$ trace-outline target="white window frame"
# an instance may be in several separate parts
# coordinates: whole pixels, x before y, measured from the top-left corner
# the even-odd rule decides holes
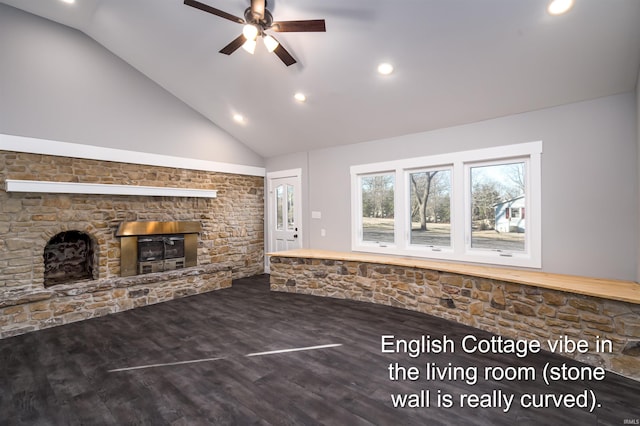
[[[397,220],[395,216],[398,212],[398,208],[397,203],[399,198],[398,191],[397,171],[392,169],[390,170],[379,170],[370,173],[364,172],[365,173],[352,174],[352,202],[353,206],[353,196],[355,198],[357,209],[353,210],[354,214],[352,238],[352,246],[356,245],[365,249],[361,251],[380,253],[386,253],[390,250],[395,249],[398,236]],[[394,243],[385,242],[379,243],[363,240],[362,199],[362,178],[379,176],[394,175]]]
[[[365,252],[447,260],[521,267],[541,268],[541,211],[541,169],[542,141],[533,142],[430,156],[351,166],[352,251]],[[515,162],[525,162],[525,204],[527,212],[524,252],[510,252],[471,248],[471,192],[470,169],[479,165],[506,164]],[[410,244],[410,218],[407,220],[407,211],[410,207],[410,189],[409,174],[421,171],[451,169],[450,201],[451,205],[451,247],[430,247]],[[362,220],[361,177],[395,173],[394,200],[395,206],[394,221],[395,239],[394,244],[373,244],[362,241]]]
[[[453,210],[453,179],[454,181],[453,165],[443,165],[445,166],[424,167],[413,169],[404,169],[404,176],[406,191],[404,202],[405,206],[404,217],[406,224],[406,242],[405,247],[406,251],[412,255],[423,257],[430,257],[430,253],[453,253],[453,239],[455,222],[454,219],[455,213]],[[448,246],[428,246],[416,244],[411,244],[411,217],[410,213],[411,205],[411,186],[410,175],[414,173],[432,172],[435,171],[449,171],[450,186],[449,190],[450,194],[450,222],[451,226],[450,243]]]
[[[529,266],[529,260],[531,260],[532,249],[535,245],[533,236],[535,231],[535,225],[533,231],[527,222],[525,234],[525,247],[523,252],[517,251],[500,250],[480,248],[473,248],[471,245],[472,241],[471,226],[472,203],[471,196],[472,189],[471,174],[471,169],[475,167],[492,166],[507,164],[524,163],[525,167],[525,206],[533,206],[535,211],[536,209],[530,194],[533,186],[530,182],[532,181],[532,164],[530,155],[519,156],[474,162],[469,162],[464,164],[465,187],[465,254],[470,258],[476,259],[477,262],[516,266]],[[540,263],[532,262],[533,266]],[[494,259],[497,255],[501,259]]]

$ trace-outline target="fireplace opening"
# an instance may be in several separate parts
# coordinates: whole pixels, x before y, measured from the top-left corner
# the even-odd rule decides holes
[[[184,235],[167,235],[163,236],[151,236],[139,237],[137,246],[138,250],[138,273],[141,274],[165,271],[184,268],[185,266],[185,250]]]
[[[121,276],[125,277],[150,273],[168,271],[196,266],[198,253],[198,235],[203,229],[199,222],[192,221],[148,222],[135,222],[122,222],[116,232],[116,236],[121,238]]]
[[[44,259],[44,283],[45,287],[59,284],[68,283],[90,279],[94,279],[94,248],[92,239],[85,233],[78,231],[67,231],[58,234],[49,240],[44,249],[43,257]]]

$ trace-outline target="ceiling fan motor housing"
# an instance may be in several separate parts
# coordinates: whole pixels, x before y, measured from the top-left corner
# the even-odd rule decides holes
[[[263,31],[268,29],[272,26],[273,22],[273,17],[271,13],[265,8],[263,19],[256,19],[250,7],[245,10],[244,15],[245,21],[250,24],[256,25]]]

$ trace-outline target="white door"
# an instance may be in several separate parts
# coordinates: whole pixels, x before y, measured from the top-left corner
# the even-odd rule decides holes
[[[287,171],[270,173],[267,175],[268,181],[268,230],[269,238],[268,251],[272,252],[290,250],[302,247],[301,208],[301,171],[298,169]]]

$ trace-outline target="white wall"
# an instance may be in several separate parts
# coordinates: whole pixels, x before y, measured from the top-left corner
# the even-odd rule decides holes
[[[142,74],[81,32],[80,32],[0,3],[0,133],[129,150],[261,167],[265,160]]]
[[[638,228],[638,234],[637,238],[638,246],[638,258],[636,259],[637,269],[637,274],[636,281],[640,284],[640,69],[638,75],[636,86],[636,113],[637,135],[637,163],[638,185],[638,211],[639,209],[638,219],[639,223]]]
[[[309,194],[307,240],[311,248],[350,251],[350,206],[349,169],[350,165],[543,140],[542,169],[542,219],[543,271],[630,280],[637,278],[639,193],[635,93],[629,93],[434,131],[308,152]],[[267,171],[275,171],[278,158],[267,160]],[[322,211],[322,220],[310,219],[310,211]],[[303,167],[289,162],[286,168]],[[326,237],[320,237],[320,229],[326,229]]]

